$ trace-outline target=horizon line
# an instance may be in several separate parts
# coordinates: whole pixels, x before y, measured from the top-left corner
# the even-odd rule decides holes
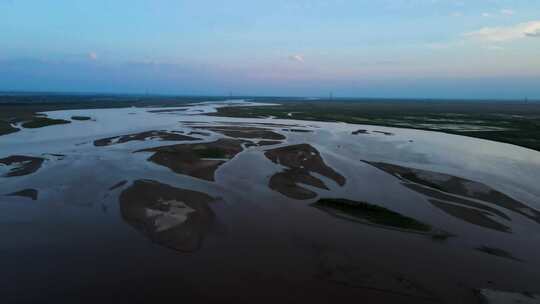
[[[242,98],[274,98],[285,99],[328,100],[326,101],[337,100],[399,100],[444,101],[510,101],[530,103],[536,103],[540,102],[540,98],[530,98],[526,96],[520,99],[516,98],[474,98],[464,97],[460,98],[438,97],[385,97],[355,96],[336,96],[334,92],[327,96],[298,96],[276,95],[235,95],[225,94],[221,95],[213,94],[199,94],[159,93],[136,93],[118,92],[114,93],[110,92],[76,91],[24,90],[0,90],[0,96],[21,95],[25,95],[29,96],[36,95],[44,95],[48,96],[59,95],[70,96],[68,95],[79,96],[89,96],[93,95],[100,96],[110,96],[165,97],[195,97],[226,98],[235,99]]]

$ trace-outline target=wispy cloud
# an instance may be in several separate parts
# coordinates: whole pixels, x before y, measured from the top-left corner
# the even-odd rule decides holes
[[[494,51],[500,51],[504,50],[504,48],[500,46],[496,45],[490,45],[486,47],[486,49]]]
[[[476,31],[466,33],[463,35],[467,38],[481,41],[494,42],[506,42],[520,39],[528,37],[540,37],[540,20],[538,21],[533,21],[519,24],[511,26],[501,27],[485,27],[480,29]]]
[[[515,11],[510,9],[502,9],[498,12],[500,12],[500,14],[510,16],[515,14]]]
[[[465,41],[463,40],[458,40],[454,41],[440,42],[435,43],[431,43],[426,45],[429,49],[436,50],[441,50],[450,49],[455,47],[459,47],[465,45]]]
[[[304,56],[299,54],[293,54],[295,55],[290,55],[288,58],[289,60],[297,62],[301,62],[301,63],[305,62]]]
[[[526,36],[529,37],[540,37],[540,29],[538,29],[534,32],[530,32],[526,33]]]
[[[484,17],[488,17],[507,16],[511,16],[515,15],[515,11],[511,9],[500,9],[499,11],[495,11],[485,12],[481,13],[481,16]]]
[[[88,59],[92,60],[93,61],[97,60],[98,58],[98,56],[96,52],[89,52],[87,55]]]

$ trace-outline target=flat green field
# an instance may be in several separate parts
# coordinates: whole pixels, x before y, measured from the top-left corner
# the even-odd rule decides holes
[[[218,113],[212,115],[235,117],[265,117],[288,118],[302,120],[329,121],[337,121],[360,124],[376,125],[437,131],[486,139],[513,144],[540,151],[540,103],[472,101],[417,101],[369,100],[331,101],[327,100],[309,101],[297,101],[275,100],[261,100],[261,101],[278,103],[278,106],[221,108]]]

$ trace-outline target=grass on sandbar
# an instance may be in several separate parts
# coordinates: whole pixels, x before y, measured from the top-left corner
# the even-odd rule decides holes
[[[68,124],[71,122],[66,120],[60,119],[54,119],[43,117],[37,117],[33,119],[33,120],[25,122],[21,125],[25,128],[39,128],[53,125]]]
[[[363,202],[352,201],[345,199],[321,199],[314,204],[315,207],[326,209],[331,209],[355,218],[366,220],[372,223],[381,225],[413,230],[424,231],[431,231],[432,227],[414,219],[400,214],[383,207]]]

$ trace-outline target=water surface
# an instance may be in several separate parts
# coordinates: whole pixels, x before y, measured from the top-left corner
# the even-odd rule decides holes
[[[361,299],[371,303],[480,303],[481,299],[533,299],[540,292],[539,201],[540,152],[507,144],[435,132],[362,125],[263,118],[248,119],[205,116],[223,106],[248,105],[242,100],[221,103],[210,102],[175,108],[133,108],[56,111],[43,113],[49,118],[70,120],[75,116],[86,116],[91,120],[73,120],[70,124],[23,130],[0,137],[0,160],[17,155],[43,159],[38,169],[23,175],[9,176],[11,172],[30,165],[25,160],[0,164],[1,293],[5,303],[94,301],[98,299],[139,302],[162,300],[215,302],[325,302]],[[325,199],[334,199],[347,204],[321,203]]]

